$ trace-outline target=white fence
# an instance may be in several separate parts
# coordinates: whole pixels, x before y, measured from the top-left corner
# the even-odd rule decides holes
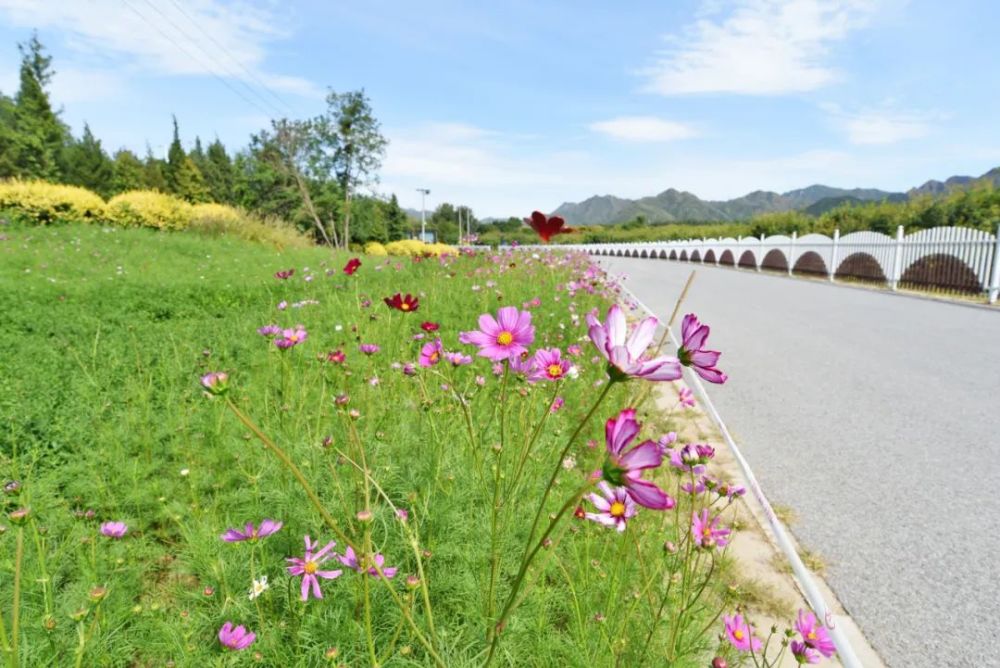
[[[995,303],[1000,293],[1000,227],[996,235],[970,228],[950,227],[927,229],[906,235],[900,226],[895,237],[871,231],[854,232],[842,236],[836,230],[832,238],[822,234],[790,235],[674,241],[568,245],[562,247],[599,255],[671,260],[732,267],[825,277],[830,280],[843,279],[882,283],[894,290],[900,287],[969,294],[984,294],[990,303]]]

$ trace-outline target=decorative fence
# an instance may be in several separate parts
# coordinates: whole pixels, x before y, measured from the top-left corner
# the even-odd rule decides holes
[[[922,230],[906,235],[900,226],[895,237],[868,231],[850,233],[842,236],[836,230],[832,238],[822,234],[790,235],[673,241],[571,245],[564,247],[596,255],[660,259],[827,278],[831,281],[840,279],[884,284],[894,291],[899,287],[969,295],[982,294],[993,304],[1000,294],[1000,227],[996,235],[970,228],[947,227]]]

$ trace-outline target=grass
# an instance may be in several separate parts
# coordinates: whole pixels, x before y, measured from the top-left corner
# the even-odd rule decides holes
[[[210,370],[230,373],[233,402],[289,453],[344,533],[401,569],[391,588],[447,666],[482,665],[488,630],[507,594],[527,537],[535,506],[563,443],[592,403],[604,366],[590,361],[593,350],[585,342],[579,377],[557,386],[566,406],[548,415],[554,387],[495,378],[485,360],[454,369],[443,365],[408,377],[390,363],[415,361],[421,343],[412,339],[423,319],[439,322],[446,349],[461,349],[456,332],[474,328],[478,314],[541,298],[533,312],[538,344],[566,347],[586,334],[582,314],[609,301],[607,295],[560,290],[581,268],[519,256],[426,260],[367,258],[355,277],[340,272],[349,256],[315,248],[277,250],[235,239],[69,225],[54,227],[4,227],[0,249],[0,474],[22,483],[20,494],[0,497],[5,512],[30,507],[30,520],[22,525],[0,518],[0,609],[8,636],[18,608],[20,666],[317,665],[432,665],[432,658],[382,583],[352,572],[323,583],[325,600],[299,601],[299,579],[285,574],[285,557],[303,555],[303,534],[324,542],[333,538],[300,486],[219,398],[206,399],[196,379]],[[571,518],[527,580],[532,584],[504,630],[496,664],[523,666],[663,665],[669,651],[674,666],[702,666],[718,644],[713,619],[720,606],[742,601],[722,584],[710,586],[674,638],[666,622],[654,629],[648,653],[643,648],[663,586],[678,569],[680,557],[663,553],[663,540],[681,541],[681,503],[676,513],[641,512],[625,535]],[[603,422],[635,398],[638,384],[618,384],[569,450],[578,464],[560,474],[546,512],[551,512],[602,462]],[[519,489],[498,498],[498,542],[491,548],[491,478],[521,448],[544,415],[546,422]],[[222,531],[267,517],[284,521],[282,531],[253,545],[220,541]],[[258,639],[248,652],[224,654],[214,636],[227,619],[255,630]],[[306,342],[283,353],[255,331],[268,323],[306,326]],[[380,301],[397,291],[420,295],[420,311],[408,314],[388,310]],[[105,519],[126,521],[131,531],[120,542],[100,536],[96,526]],[[253,578],[267,574],[271,588],[254,602],[246,596]],[[495,595],[490,597],[489,555],[498,554]],[[344,365],[330,364],[324,354],[340,348],[348,357]],[[359,343],[377,343],[382,350],[369,358],[358,352]],[[363,458],[373,484],[359,475],[353,463]],[[404,577],[422,572],[421,587],[407,588]],[[278,302],[319,302],[278,311]],[[295,267],[293,278],[278,281],[274,272]],[[408,508],[409,520],[400,523],[393,507]],[[17,607],[13,573],[23,573]],[[675,589],[666,607],[677,609]]]

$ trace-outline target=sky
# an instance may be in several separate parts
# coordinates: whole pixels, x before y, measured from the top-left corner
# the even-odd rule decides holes
[[[1000,39],[1000,3],[989,0],[809,0],[508,1],[496,3],[425,0],[419,3],[400,1],[58,0],[0,0],[0,92],[15,93],[19,58],[16,46],[35,30],[54,58],[53,100],[77,134],[86,121],[107,149],[165,152],[175,113],[184,141],[220,139],[234,151],[275,117],[308,118],[324,112],[326,91],[365,88],[389,143],[376,191],[397,194],[403,207],[420,208],[419,188],[429,188],[428,210],[445,201],[470,205],[479,217],[508,217],[605,193],[633,199],[676,187],[707,199],[730,199],[758,189],[784,191],[813,184],[905,190],[932,178],[982,173],[1000,164]]]

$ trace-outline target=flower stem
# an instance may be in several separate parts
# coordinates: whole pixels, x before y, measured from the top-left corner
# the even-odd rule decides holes
[[[12,641],[11,666],[19,666],[18,654],[19,644],[20,608],[20,601],[22,570],[24,547],[24,527],[19,525],[16,540],[15,573],[13,588],[12,617]]]

